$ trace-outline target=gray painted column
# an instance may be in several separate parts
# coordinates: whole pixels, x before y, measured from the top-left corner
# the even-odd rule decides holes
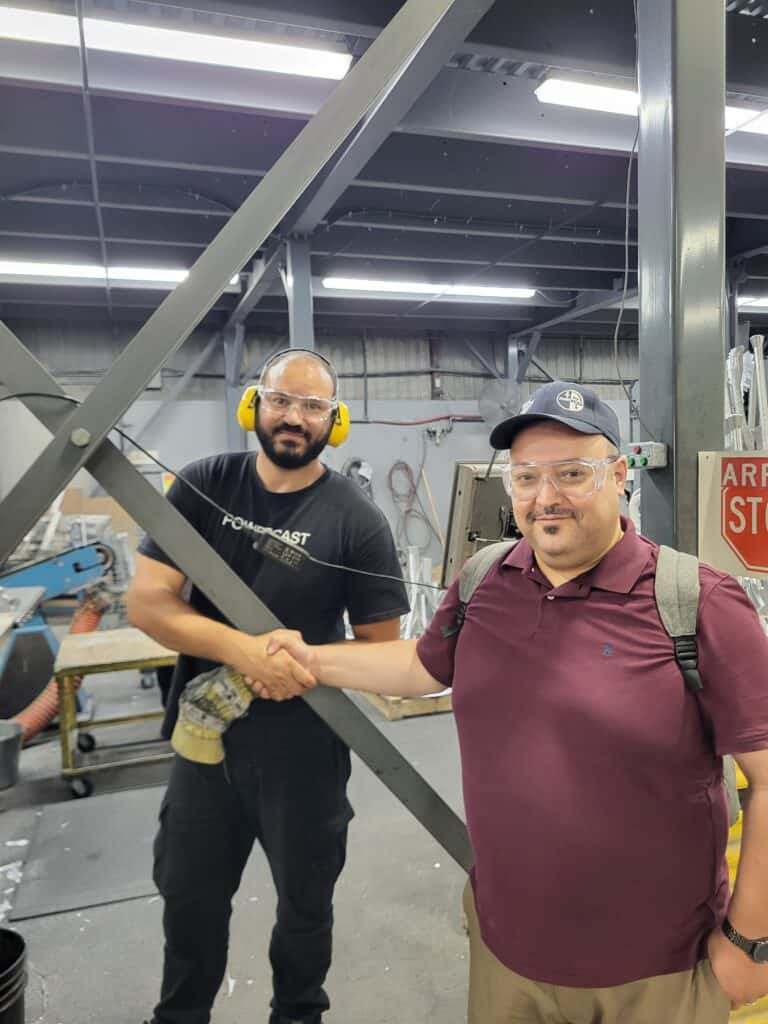
[[[311,245],[309,237],[295,237],[288,240],[286,248],[286,270],[284,281],[288,302],[290,347],[314,348],[314,331],[311,263]]]
[[[241,383],[244,336],[244,328],[241,323],[225,331],[224,338],[225,385],[226,392],[225,397],[226,430],[227,446],[228,450],[243,450],[247,447],[245,434],[237,420],[237,410],[243,388]]]
[[[670,446],[669,468],[646,473],[642,479],[642,531],[654,540],[691,552],[697,552],[697,453],[701,450],[719,450],[723,442],[723,360],[725,329],[724,206],[725,150],[724,121],[725,85],[725,14],[722,0],[638,0],[638,47],[641,106],[638,180],[640,328],[640,409],[642,437],[652,436]]]

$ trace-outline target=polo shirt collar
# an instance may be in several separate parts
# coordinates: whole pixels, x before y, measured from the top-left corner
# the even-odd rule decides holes
[[[651,556],[651,550],[647,542],[637,534],[632,524],[627,518],[622,516],[621,521],[624,533],[622,539],[610,549],[601,561],[589,571],[569,582],[578,582],[588,589],[596,588],[617,593],[629,593],[636,583]],[[532,549],[526,539],[521,539],[501,563],[527,572],[536,565]]]

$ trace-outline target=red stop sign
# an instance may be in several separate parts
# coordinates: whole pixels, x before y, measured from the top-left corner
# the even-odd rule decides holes
[[[745,568],[768,572],[768,457],[743,456],[723,457],[721,467],[721,534]]]

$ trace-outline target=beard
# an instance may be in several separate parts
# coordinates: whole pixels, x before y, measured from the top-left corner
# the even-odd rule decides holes
[[[327,431],[319,438],[313,440],[312,435],[301,428],[284,424],[279,424],[270,431],[265,430],[261,423],[257,420],[255,431],[262,449],[271,462],[282,469],[293,470],[305,467],[317,458],[326,446],[333,424],[332,417]],[[302,450],[282,446],[278,448],[274,437],[281,432],[290,433],[298,439],[306,441],[306,447]]]

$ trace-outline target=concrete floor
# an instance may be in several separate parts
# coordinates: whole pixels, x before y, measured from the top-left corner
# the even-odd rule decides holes
[[[354,767],[349,795],[358,815],[351,826],[347,866],[337,889],[334,963],[328,982],[333,1008],[326,1018],[329,1024],[410,1024],[432,1021],[460,1024],[465,1019],[467,944],[461,925],[460,901],[465,875],[359,761]],[[27,994],[27,1023],[34,1024],[137,1024],[149,1015],[157,994],[161,960],[161,900],[154,896],[77,911],[45,916],[12,924],[24,936],[29,950],[30,976]],[[229,971],[214,1011],[215,1024],[266,1024],[270,982],[266,953],[275,900],[262,853],[255,850],[235,904]],[[69,799],[68,788],[58,780],[58,748],[55,739],[23,751],[19,786],[0,795],[0,865],[24,859],[29,847],[16,844],[33,837],[42,805]],[[442,714],[388,723],[362,699],[360,706],[449,803],[461,814],[460,777],[457,745],[452,715]],[[157,691],[140,691],[136,675],[92,677],[87,684],[97,698],[97,715],[148,707],[158,701]],[[167,765],[148,769],[124,769],[98,778],[98,794],[112,792],[104,804],[119,822],[121,794],[125,789],[164,783]],[[154,733],[154,722],[118,729],[122,739]],[[15,887],[0,876],[0,905],[14,900]],[[146,844],[136,844],[148,879],[151,868]]]

